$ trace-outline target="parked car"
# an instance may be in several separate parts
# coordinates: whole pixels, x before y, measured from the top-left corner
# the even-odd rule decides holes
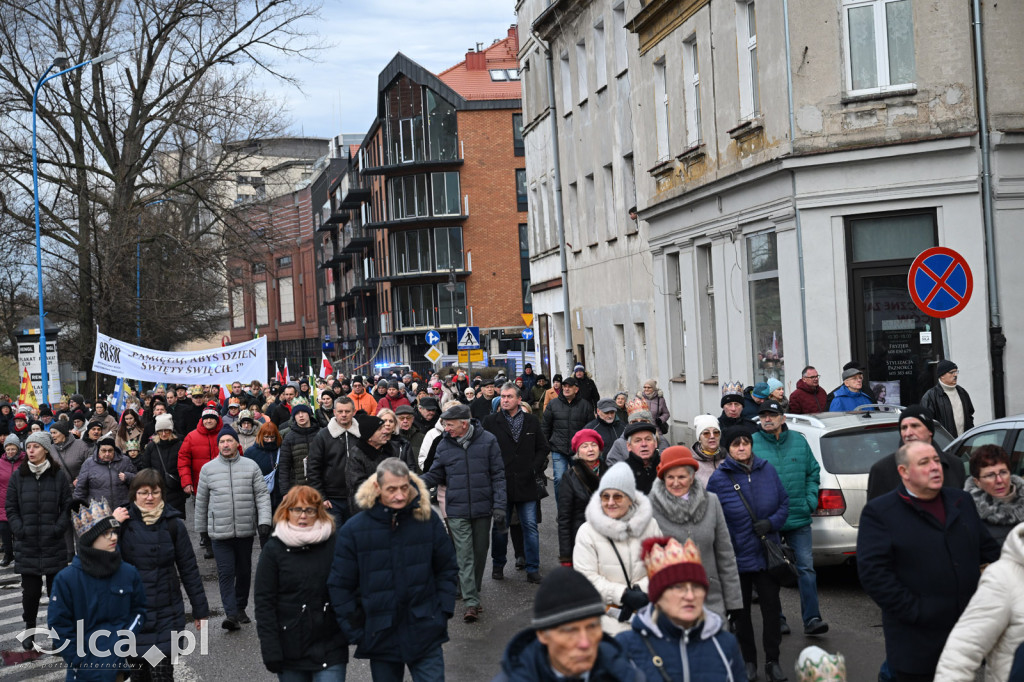
[[[813,513],[812,534],[815,565],[832,565],[844,563],[855,556],[860,515],[867,501],[867,485],[870,468],[879,459],[896,451],[900,441],[898,425],[900,405],[864,405],[851,412],[829,412],[812,415],[785,415],[788,428],[805,436],[820,466],[819,508]],[[938,447],[945,448],[953,438],[937,423],[934,440]]]
[[[999,445],[1010,455],[1010,469],[1013,474],[1020,475],[1024,469],[1024,414],[1005,417],[976,426],[954,440],[944,448],[945,452],[952,454],[962,461],[969,476],[969,460],[974,451],[984,445]]]

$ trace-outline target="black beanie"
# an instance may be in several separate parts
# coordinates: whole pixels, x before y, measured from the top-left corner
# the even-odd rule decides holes
[[[720,407],[724,408],[726,404],[731,403],[738,403],[742,405],[744,404],[744,399],[742,394],[734,393],[728,393],[723,395],[720,402]]]
[[[239,438],[237,433],[234,428],[229,425],[223,427],[218,434],[217,441],[219,442],[220,439],[225,436],[229,436],[239,443]]]
[[[572,568],[560,566],[551,571],[544,579],[535,594],[533,617],[530,626],[536,630],[546,629],[570,622],[603,615],[605,610],[601,595],[586,577]]]
[[[918,404],[907,406],[900,414],[898,425],[901,427],[902,421],[908,418],[915,418],[921,421],[930,432],[934,435],[935,429],[932,413],[926,408]]]
[[[936,368],[936,376],[940,377],[951,371],[959,369],[957,365],[951,361],[943,359],[939,361]]]
[[[367,441],[384,423],[381,419],[375,416],[363,413],[355,415],[355,420],[358,425],[361,440]]]
[[[752,442],[752,435],[750,430],[741,426],[733,426],[724,430],[720,443],[720,447],[724,453],[728,453],[730,445],[737,439],[741,437],[745,437]]]

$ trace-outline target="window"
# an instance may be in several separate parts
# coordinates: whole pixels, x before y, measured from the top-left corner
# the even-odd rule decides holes
[[[567,238],[571,240],[568,244],[569,248],[574,251],[580,249],[580,238],[582,234],[580,227],[580,219],[577,211],[579,199],[578,194],[578,186],[576,182],[569,183],[567,216],[571,222],[566,226],[567,230]]]
[[[514,153],[515,156],[525,156],[525,149],[523,137],[523,114],[512,114]]]
[[[714,269],[713,265],[711,244],[696,247],[699,305],[703,380],[718,379],[715,309]]]
[[[262,262],[254,262],[252,265],[252,274],[261,274],[266,272],[266,264]]]
[[[465,282],[455,282],[454,291],[449,292],[447,288],[448,284],[437,284],[438,316],[438,325],[451,325],[464,324],[466,320],[466,287]]]
[[[635,176],[634,174],[633,155],[631,153],[623,156],[623,173],[622,188],[623,204],[628,208],[636,204]],[[626,235],[638,232],[638,223],[630,219],[626,221]]]
[[[747,266],[749,290],[749,306],[751,313],[751,322],[754,382],[760,382],[772,377],[782,381],[784,373],[784,358],[778,271],[778,257],[775,231],[754,233],[747,237]]]
[[[431,246],[431,230],[426,229],[397,232],[392,234],[392,267],[395,274],[405,274],[432,271]]]
[[[586,241],[587,245],[595,245],[598,240],[597,229],[595,224],[596,220],[595,199],[595,184],[593,174],[589,174],[584,177],[583,188],[583,202],[580,207],[581,215],[581,228],[586,230]]]
[[[433,200],[432,205],[434,216],[451,215],[460,215],[460,196],[459,173],[455,171],[431,174],[431,180]]]
[[[424,160],[424,129],[422,87],[404,75],[400,75],[385,91],[385,101],[389,158],[390,163],[395,164]]]
[[[277,279],[279,311],[279,319],[281,323],[295,323],[295,317],[293,281],[291,276],[288,276]]]
[[[607,164],[603,169],[603,190],[605,221],[605,239],[611,239],[616,237],[618,233],[616,227],[618,223],[618,217],[615,211],[615,203],[614,199],[615,189],[614,177],[612,164]]]
[[[430,159],[435,160],[453,160],[458,158],[458,142],[457,119],[455,107],[427,87],[426,91],[427,121]]]
[[[699,145],[702,139],[700,129],[701,124],[700,107],[700,79],[698,49],[695,35],[684,43],[684,67],[685,71],[684,86],[686,92],[685,97],[685,118],[687,138],[687,145],[691,147]]]
[[[669,331],[667,335],[670,355],[669,356],[671,377],[685,377],[685,363],[684,322],[682,304],[682,274],[680,270],[680,254],[676,252],[666,255],[666,293]],[[623,332],[618,330],[617,324],[617,335],[621,336]]]
[[[853,93],[884,92],[897,86],[913,84],[916,74],[913,25],[911,0],[843,0],[845,28],[845,45],[847,52],[847,87]]]
[[[517,169],[515,172],[517,205],[517,211],[524,212],[528,210],[528,198],[526,173],[526,169]]]
[[[527,313],[532,312],[532,293],[530,289],[529,238],[529,228],[527,223],[522,223],[518,226],[520,258],[520,266],[522,286],[522,295],[523,311]]]
[[[437,305],[436,292],[437,285],[431,284],[424,285],[394,287],[394,311],[397,317],[397,329],[430,327],[436,324],[435,309]]]
[[[423,174],[417,174],[388,179],[391,205],[391,215],[394,220],[417,217],[424,217],[429,215],[427,205],[427,176]]]
[[[617,6],[613,8],[613,24],[612,28],[614,33],[615,51],[615,72],[617,76],[626,71],[628,67],[628,60],[626,36],[627,30],[625,27],[625,13],[624,2],[620,2]]]
[[[267,290],[267,281],[255,282],[254,289],[254,300],[256,316],[255,321],[257,326],[269,324],[269,316]]]
[[[504,69],[491,69],[489,71],[490,77],[492,81],[508,81],[508,75]]]
[[[654,63],[654,90],[655,104],[654,108],[657,145],[657,160],[660,162],[669,159],[669,142],[668,119],[669,113],[667,89],[667,79],[665,58],[663,57]]]
[[[240,289],[233,289],[231,292],[231,302],[232,324],[232,328],[240,328],[245,326],[244,292]]]
[[[756,18],[755,0],[739,0],[736,13],[739,80],[740,90],[740,117],[746,119],[758,114],[760,110],[759,99]]]
[[[571,114],[573,106],[571,78],[571,71],[570,67],[569,56],[567,52],[563,52],[560,57],[560,77],[562,92],[562,99],[563,115]]]
[[[588,97],[589,92],[587,67],[588,61],[585,40],[580,40],[576,45],[576,62],[577,74],[578,102],[583,103]]]
[[[291,267],[292,263],[292,256],[282,256],[277,259],[277,267],[282,268],[286,268]]]
[[[608,66],[606,60],[605,33],[604,23],[602,20],[594,28],[594,53],[595,75],[595,87],[596,91],[600,91],[607,86],[607,72]]]
[[[451,269],[460,270],[464,268],[463,254],[462,227],[438,228],[434,230],[434,234],[436,261],[436,271],[447,271]]]

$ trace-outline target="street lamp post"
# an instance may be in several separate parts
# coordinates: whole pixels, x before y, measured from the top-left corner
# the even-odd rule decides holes
[[[78,64],[71,66],[51,75],[49,74],[55,67],[59,67],[66,63],[66,58],[62,56],[57,57],[36,84],[33,92],[32,107],[32,165],[35,233],[37,264],[39,335],[41,371],[41,388],[42,396],[37,399],[49,404],[48,374],[43,292],[43,276],[41,254],[41,236],[37,145],[37,103],[39,90],[46,82],[72,71],[91,64],[98,66],[116,57],[117,52],[107,52]]]

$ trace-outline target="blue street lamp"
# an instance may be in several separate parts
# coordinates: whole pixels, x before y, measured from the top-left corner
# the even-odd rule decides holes
[[[33,92],[32,107],[32,162],[35,235],[37,258],[37,275],[41,373],[41,384],[42,396],[37,399],[49,404],[47,355],[44,313],[43,288],[43,276],[41,254],[41,238],[37,146],[37,100],[40,89],[46,82],[69,72],[91,64],[99,66],[115,57],[117,52],[108,52],[50,75],[52,70],[65,64],[67,60],[61,56],[56,58],[37,83]]]

